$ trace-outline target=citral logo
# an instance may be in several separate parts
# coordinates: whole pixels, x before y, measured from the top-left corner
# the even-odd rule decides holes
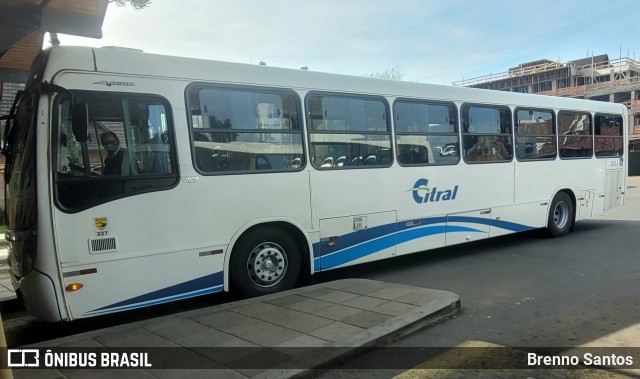
[[[411,190],[413,197],[414,201],[419,204],[431,202],[447,201],[451,200],[455,200],[457,194],[458,188],[457,184],[453,189],[442,190],[438,191],[437,187],[429,188],[428,186],[429,180],[422,178],[418,179]]]

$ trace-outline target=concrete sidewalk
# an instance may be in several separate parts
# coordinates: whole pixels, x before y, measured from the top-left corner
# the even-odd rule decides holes
[[[10,279],[8,275],[8,268],[6,271],[0,274],[0,303],[3,302],[12,300],[16,299],[16,295],[14,290]]]
[[[7,250],[7,244],[4,233],[0,233],[0,302],[8,301],[16,299],[16,295],[10,280],[8,263],[7,262],[8,251]]]
[[[150,357],[153,368],[137,369],[63,369],[25,369],[13,370],[16,379],[117,377],[136,378],[256,378],[269,379],[299,377],[312,374],[311,368],[338,362],[358,352],[358,348],[384,345],[392,340],[457,313],[460,307],[459,296],[449,292],[361,279],[346,279],[292,290],[257,298],[239,301],[80,334],[20,348],[40,347],[94,348],[103,351],[113,348],[135,348],[160,347],[164,349],[151,350]],[[255,353],[257,348],[259,355],[256,359],[268,359],[269,365],[260,367],[238,365],[238,360]],[[170,369],[178,359],[191,364],[196,369]],[[301,365],[301,356],[305,363]]]
[[[10,280],[8,263],[7,262],[7,250],[5,245],[0,245],[0,302],[2,302],[16,299],[16,295]],[[4,235],[0,234],[0,238],[4,241]]]

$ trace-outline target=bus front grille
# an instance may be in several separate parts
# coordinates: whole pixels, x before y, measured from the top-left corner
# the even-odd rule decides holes
[[[112,252],[117,251],[117,241],[116,237],[108,237],[106,238],[93,238],[89,240],[90,253],[99,253]]]

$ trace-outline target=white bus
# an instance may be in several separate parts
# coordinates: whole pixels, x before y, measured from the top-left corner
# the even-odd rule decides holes
[[[19,95],[8,119],[5,151],[9,260],[13,283],[31,313],[46,321],[69,320],[127,310],[232,289],[250,297],[288,289],[317,272],[546,226],[554,237],[566,236],[577,220],[590,218],[622,205],[626,182],[627,111],[623,105],[610,103],[345,76],[297,70],[190,59],[103,48],[57,47],[43,51],[34,63],[25,91]]]

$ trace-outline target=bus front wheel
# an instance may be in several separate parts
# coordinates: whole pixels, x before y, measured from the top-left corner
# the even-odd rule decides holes
[[[551,236],[556,238],[566,236],[572,228],[574,221],[574,208],[571,199],[567,193],[563,192],[559,192],[554,198],[551,205],[548,220],[548,226],[547,228]]]
[[[250,232],[239,241],[232,253],[230,265],[230,274],[236,289],[246,297],[254,297],[282,291],[293,288],[296,283],[300,270],[301,259],[298,250],[298,246],[293,238],[276,227],[261,227]]]

